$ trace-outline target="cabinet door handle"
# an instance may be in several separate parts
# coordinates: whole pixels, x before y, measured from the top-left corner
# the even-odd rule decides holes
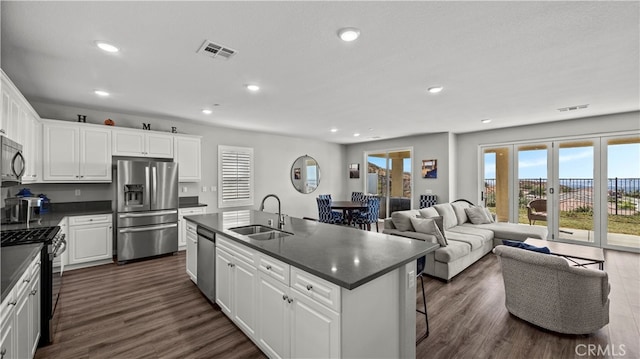
[[[7,350],[5,349],[7,348],[3,348],[0,352],[0,359],[3,359],[5,355]],[[4,134],[4,130],[0,130],[3,132]]]
[[[271,268],[271,265],[267,265],[266,268],[267,270],[271,270],[272,266]]]
[[[30,294],[30,295],[34,295],[34,297],[37,293],[37,289],[35,289],[31,291]]]
[[[307,290],[310,291],[312,290],[313,286],[310,284],[309,283],[306,287]]]
[[[30,281],[30,280],[28,277],[26,280],[25,278],[23,282],[25,283],[29,283]]]
[[[17,301],[15,300],[13,301],[8,303],[9,306],[15,306],[17,303]]]
[[[283,296],[283,300],[288,300],[288,296],[286,294],[284,295]]]
[[[288,303],[292,303],[293,301],[293,299],[292,298],[288,298],[287,301]]]

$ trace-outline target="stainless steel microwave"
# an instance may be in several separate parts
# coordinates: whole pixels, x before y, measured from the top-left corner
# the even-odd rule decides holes
[[[0,136],[0,140],[2,152],[2,156],[0,160],[1,176],[2,186],[11,186],[21,184],[22,176],[26,170],[24,157],[22,154],[22,145],[15,142],[4,136]]]

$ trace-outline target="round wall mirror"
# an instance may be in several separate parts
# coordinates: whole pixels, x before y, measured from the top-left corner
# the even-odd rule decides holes
[[[312,157],[305,155],[297,158],[294,162],[291,169],[291,181],[295,189],[299,192],[305,194],[315,191],[319,184],[320,180],[320,169],[316,160]]]

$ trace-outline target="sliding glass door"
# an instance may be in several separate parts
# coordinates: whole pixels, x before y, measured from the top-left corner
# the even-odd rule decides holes
[[[557,209],[553,215],[552,230],[553,237],[563,241],[600,246],[600,236],[595,236],[597,214],[600,209],[600,196],[599,191],[600,181],[595,179],[596,167],[600,167],[599,155],[599,138],[574,141],[564,141],[554,143],[554,172],[553,183],[550,190],[553,201],[553,208]]]
[[[371,194],[376,194],[381,198],[380,211],[380,218],[384,218],[389,217],[391,213],[395,211],[411,209],[412,189],[412,149],[399,149],[395,150],[389,150],[366,152],[365,157],[367,165],[367,177],[365,183],[365,192]]]
[[[640,136],[634,135],[609,136],[481,147],[481,164],[483,177],[480,184],[480,200],[497,215],[498,221],[528,224],[548,227],[549,239],[572,243],[636,251],[640,251]]]
[[[602,138],[602,147],[606,152],[606,156],[602,156],[607,170],[600,172],[606,177],[602,179],[603,198],[606,198],[606,210],[601,213],[601,219],[604,229],[604,237],[608,246],[614,248],[630,249],[640,251],[640,136],[617,136]]]

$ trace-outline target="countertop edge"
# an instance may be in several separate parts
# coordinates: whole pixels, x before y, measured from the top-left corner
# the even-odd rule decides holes
[[[432,244],[432,246],[422,251],[420,251],[408,259],[399,262],[393,265],[383,269],[352,283],[345,282],[330,276],[328,276],[323,273],[291,259],[269,251],[238,238],[236,238],[231,234],[195,221],[186,216],[185,219],[191,222],[204,227],[212,231],[247,247],[270,256],[325,280],[326,280],[348,290],[352,290],[398,268],[431,252],[436,250],[440,246],[437,244]]]

